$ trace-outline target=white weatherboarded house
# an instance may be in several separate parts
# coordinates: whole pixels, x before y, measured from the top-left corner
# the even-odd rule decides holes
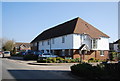
[[[31,40],[31,45],[33,50],[39,50],[43,52],[50,52],[54,54],[58,55],[62,57],[80,58],[81,57],[85,60],[92,58],[103,60],[108,58],[109,43],[108,40],[109,36],[105,34],[91,25],[86,22],[80,18],[79,17],[72,20],[66,22],[44,31],[40,34],[32,41]]]

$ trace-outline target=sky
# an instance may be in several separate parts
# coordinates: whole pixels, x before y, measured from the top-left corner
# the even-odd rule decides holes
[[[15,40],[17,42],[30,42],[38,35],[42,32],[47,29],[55,26],[70,20],[75,18],[78,17],[82,18],[84,20],[95,27],[103,32],[109,36],[110,36],[109,41],[110,42],[116,41],[118,38],[118,3],[116,2],[3,2],[2,5],[2,36],[11,40]]]

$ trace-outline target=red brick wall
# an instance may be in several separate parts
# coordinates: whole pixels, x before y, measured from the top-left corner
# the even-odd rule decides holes
[[[89,51],[87,55],[86,53],[84,60],[89,60],[91,58],[95,58],[96,57],[95,52],[96,51],[90,51],[90,53]]]
[[[108,51],[104,51],[104,56],[102,56],[100,55],[100,51],[91,51],[89,52],[83,56],[82,54],[83,61],[84,60],[89,60],[91,58],[102,60],[108,59]],[[73,58],[75,59],[76,58],[80,58],[80,54],[79,54],[78,50],[73,50]]]
[[[108,51],[104,51],[104,56],[102,56],[100,55],[100,51],[97,51],[96,57],[97,55],[96,59],[102,60],[107,59],[108,59]]]
[[[75,49],[77,50],[73,50],[73,59],[78,58],[80,58],[79,50]]]

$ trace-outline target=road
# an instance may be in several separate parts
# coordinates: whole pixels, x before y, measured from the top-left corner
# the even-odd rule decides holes
[[[60,79],[64,80],[68,80],[80,81],[80,79],[78,80],[78,77],[75,76],[71,74],[70,69],[69,70],[67,65],[65,69],[65,66],[51,66],[47,65],[49,66],[41,65],[29,65],[29,61],[28,64],[26,61],[26,63],[22,61],[8,59],[6,58],[0,58],[1,61],[2,59],[2,78],[3,80],[1,81],[8,81],[13,80],[18,81],[22,80],[23,81],[29,80],[27,81],[33,80],[31,81],[35,80],[33,81],[39,81],[44,80],[42,81],[49,80],[53,80],[51,81],[55,80],[56,81],[56,79],[59,80],[57,79],[62,80]],[[61,69],[58,68],[63,68],[63,70]]]

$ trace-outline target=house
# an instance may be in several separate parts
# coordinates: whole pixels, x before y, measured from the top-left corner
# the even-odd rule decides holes
[[[33,50],[39,50],[43,52],[51,52],[53,54],[59,55],[59,56],[67,58],[82,58],[83,60],[87,60],[91,58],[93,58],[103,60],[108,58],[109,44],[108,40],[109,36],[105,34],[88,23],[81,19],[81,18],[78,17],[74,19],[58,25],[54,27],[44,31],[35,38],[35,39],[31,41],[31,45]]]
[[[31,43],[26,43],[16,42],[15,45],[15,49],[16,47],[17,51],[26,50],[30,50],[31,49],[30,44]]]
[[[115,53],[116,52],[120,52],[120,39],[117,40],[117,41],[113,43]]]
[[[114,44],[113,43],[109,43],[109,52],[114,52]]]

